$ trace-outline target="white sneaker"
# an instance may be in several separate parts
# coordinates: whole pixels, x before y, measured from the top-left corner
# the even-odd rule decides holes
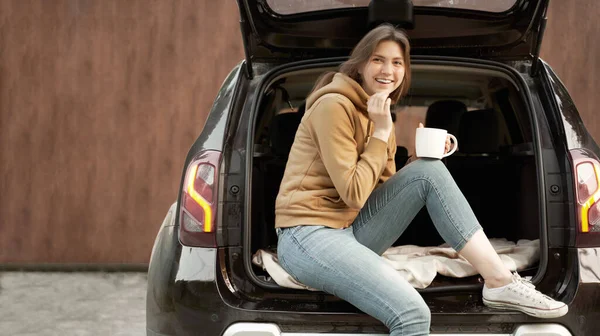
[[[529,315],[540,318],[556,318],[565,315],[568,311],[568,306],[564,303],[553,299],[539,292],[532,283],[522,278],[515,272],[511,283],[503,287],[495,289],[488,289],[485,285],[483,289],[483,301],[485,305],[491,308],[510,310],[517,310]]]

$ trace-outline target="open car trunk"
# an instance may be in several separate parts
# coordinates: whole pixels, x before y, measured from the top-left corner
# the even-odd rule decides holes
[[[444,128],[459,139],[458,151],[443,161],[466,197],[488,237],[502,239],[515,243],[521,240],[538,240],[544,227],[539,216],[538,178],[530,113],[525,102],[526,96],[516,74],[507,68],[455,62],[415,61],[412,68],[413,83],[408,95],[394,107],[397,145],[396,166],[399,171],[415,153],[414,140],[416,127],[420,121],[427,127]],[[303,116],[302,105],[319,75],[324,71],[335,69],[330,67],[304,67],[279,71],[270,77],[257,107],[252,146],[253,158],[251,177],[251,223],[248,231],[250,244],[245,250],[247,263],[259,250],[276,252],[277,240],[275,229],[275,201],[296,130]],[[437,246],[444,243],[424,207],[395,245]],[[460,278],[447,277],[439,275],[422,291],[449,292],[459,289],[480,292],[482,281],[477,275]],[[261,267],[253,265],[247,267],[253,274],[254,282],[264,288],[281,290],[271,275]],[[526,276],[535,276],[538,270],[538,259],[533,259],[520,273]]]

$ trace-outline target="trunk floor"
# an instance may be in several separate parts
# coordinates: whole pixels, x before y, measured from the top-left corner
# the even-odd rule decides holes
[[[477,285],[483,285],[484,282],[482,277],[478,275],[462,278],[455,278],[443,276],[438,274],[433,281],[427,288],[437,288],[450,287],[460,285],[460,286]],[[261,279],[262,279],[266,282],[276,284],[265,271],[259,270],[254,266],[253,266],[256,275]],[[521,276],[525,277],[529,276],[533,277],[536,273],[538,269],[537,265],[518,272]]]

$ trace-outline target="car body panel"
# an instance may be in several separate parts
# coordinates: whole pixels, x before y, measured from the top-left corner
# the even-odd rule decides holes
[[[207,116],[205,123],[200,134],[191,147],[186,157],[183,167],[182,177],[179,183],[176,213],[174,223],[175,227],[179,225],[180,210],[178,205],[181,200],[181,191],[183,187],[185,174],[187,169],[191,162],[198,158],[203,151],[208,150],[221,151],[228,136],[232,130],[231,123],[237,123],[232,112],[237,95],[244,95],[243,89],[239,87],[245,66],[243,61],[236,65],[228,75],[224,81]],[[222,240],[219,235],[218,242]],[[197,112],[202,113],[202,111]]]
[[[562,136],[564,136],[568,149],[587,148],[592,149],[596,155],[600,155],[600,151],[596,143],[586,128],[580,115],[570,95],[562,82],[547,63],[544,63],[544,70],[545,79],[549,82],[551,91],[554,97],[553,102],[556,108],[559,112],[560,120],[557,120],[557,124],[561,126]]]

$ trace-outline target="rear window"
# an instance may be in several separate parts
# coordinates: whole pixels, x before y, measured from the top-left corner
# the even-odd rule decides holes
[[[365,7],[369,5],[370,0],[267,0],[267,3],[274,12],[284,15],[323,10],[359,7]],[[492,12],[503,12],[508,10],[514,6],[517,0],[413,0],[413,6],[436,7],[443,7],[450,8],[474,10]]]

